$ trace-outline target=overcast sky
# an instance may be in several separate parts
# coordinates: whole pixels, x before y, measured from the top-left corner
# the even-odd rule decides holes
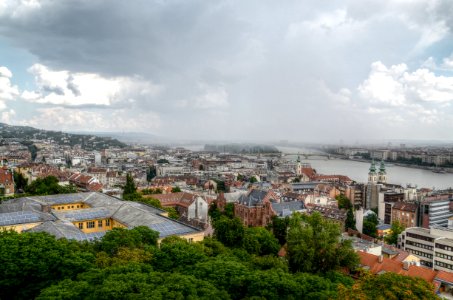
[[[162,0],[124,1],[0,0],[0,120],[9,124],[28,125],[40,128],[76,131],[131,131],[152,133],[163,137],[226,140],[247,139],[309,141],[387,139],[428,139],[453,140],[453,0],[369,0],[333,1],[329,0],[297,1],[222,1]]]

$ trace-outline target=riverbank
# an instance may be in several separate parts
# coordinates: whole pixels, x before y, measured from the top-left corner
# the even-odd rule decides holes
[[[428,166],[424,166],[409,164],[407,164],[399,162],[392,162],[386,161],[384,162],[388,165],[392,165],[409,168],[425,170],[428,170],[439,174],[444,174],[441,172],[434,172],[435,171],[440,169],[445,171],[445,173],[449,173],[453,174],[453,168],[443,167],[441,168]],[[356,161],[360,162],[371,163],[371,160],[366,159],[352,158],[341,157],[337,157],[337,158],[348,161]]]

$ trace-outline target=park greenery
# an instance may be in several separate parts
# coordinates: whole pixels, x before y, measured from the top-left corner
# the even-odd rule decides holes
[[[377,226],[379,223],[379,221],[377,217],[377,214],[373,213],[371,213],[364,217],[363,226],[363,233],[371,237],[376,238],[377,238]]]
[[[158,246],[158,233],[146,227],[138,227],[131,229],[116,228],[108,232],[102,239],[91,242],[81,242],[57,239],[46,233],[35,233],[25,232],[21,234],[11,231],[0,232],[0,299],[7,299],[223,299],[380,299],[435,299],[431,285],[421,279],[392,274],[373,276],[365,273],[356,281],[340,271],[345,269],[356,270],[358,259],[348,243],[339,243],[339,226],[324,219],[318,214],[310,216],[296,215],[288,218],[287,257],[276,256],[281,242],[266,228],[245,228],[240,220],[217,211],[214,222],[214,236],[205,238],[202,242],[190,243],[184,239],[174,236],[165,237]]]

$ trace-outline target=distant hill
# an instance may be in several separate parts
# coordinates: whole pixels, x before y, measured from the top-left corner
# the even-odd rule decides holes
[[[71,146],[80,145],[82,149],[89,150],[99,150],[111,147],[118,147],[123,148],[127,146],[126,144],[110,137],[104,136],[98,136],[91,134],[79,134],[67,133],[59,131],[53,131],[38,129],[27,126],[21,126],[9,125],[4,123],[0,123],[0,139],[2,144],[7,144],[8,142],[15,141],[26,145],[30,145],[31,140],[52,140],[56,143],[63,146]]]
[[[103,137],[110,137],[118,140],[125,143],[133,143],[152,144],[158,142],[167,141],[157,136],[152,134],[141,132],[90,132],[82,131],[80,132],[73,132],[76,134],[90,134]]]
[[[246,144],[239,143],[235,144],[219,144],[215,145],[211,144],[207,144],[204,146],[204,150],[209,151],[225,152],[232,153],[279,153],[278,149],[274,146],[267,145],[251,144]]]

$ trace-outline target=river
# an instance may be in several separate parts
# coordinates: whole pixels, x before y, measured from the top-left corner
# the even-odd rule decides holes
[[[390,163],[386,165],[387,177],[387,183],[397,184],[405,186],[406,184],[417,185],[419,188],[424,187],[428,188],[445,189],[453,186],[453,174],[449,173],[445,174],[434,173],[429,170],[397,166]],[[305,159],[301,158],[302,163],[310,163],[313,168],[320,174],[338,174],[345,175],[358,182],[367,182],[368,172],[371,163],[339,159],[327,159],[314,157],[314,158]],[[283,147],[277,147],[283,153],[316,153],[315,151],[303,148]],[[293,156],[286,156],[290,159],[295,159],[297,155]]]

